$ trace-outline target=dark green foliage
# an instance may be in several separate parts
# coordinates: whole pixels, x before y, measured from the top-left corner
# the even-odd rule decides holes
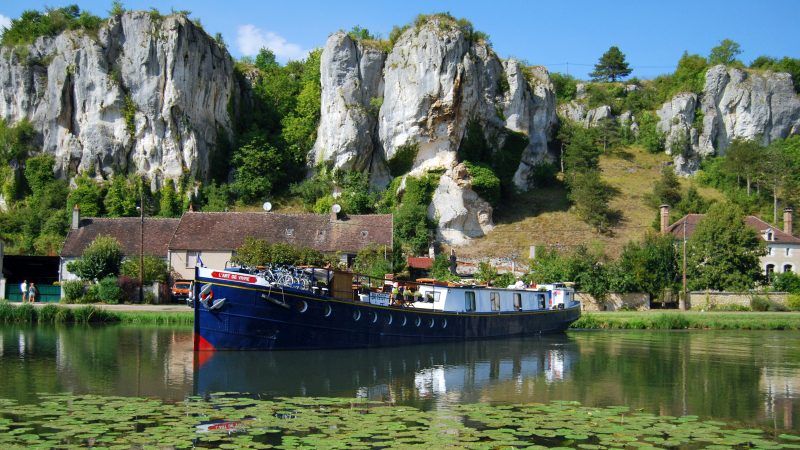
[[[142,189],[142,184],[140,179],[136,175],[132,174],[127,177],[121,174],[117,174],[112,178],[104,200],[104,204],[107,215],[111,217],[134,217],[141,214],[136,208],[140,203],[140,189]]]
[[[101,217],[103,213],[103,200],[106,193],[104,187],[93,180],[85,174],[74,179],[77,188],[70,191],[67,197],[67,207],[69,211],[78,204],[82,217]]]
[[[462,161],[482,162],[489,163],[492,155],[491,148],[486,140],[482,125],[479,119],[475,118],[469,121],[467,127],[465,135],[462,139],[458,151],[458,158]]]
[[[367,28],[363,28],[356,24],[348,33],[353,40],[375,40],[375,36],[371,33],[369,31]]]
[[[419,145],[417,142],[409,143],[408,142],[397,147],[394,154],[387,163],[392,177],[397,177],[403,175],[411,170],[419,149]]]
[[[795,92],[800,92],[800,59],[792,58],[786,56],[780,60],[767,56],[761,56],[752,61],[749,68],[765,70],[772,70],[778,72],[786,72],[791,74]]]
[[[653,190],[648,201],[649,206],[656,208],[665,204],[673,207],[681,201],[682,197],[680,182],[674,171],[674,167],[670,166],[665,166],[661,172],[661,178],[654,183]]]
[[[285,162],[283,153],[273,145],[263,136],[254,134],[248,141],[238,148],[232,160],[237,167],[235,178],[236,182],[235,188],[240,198],[246,202],[253,202],[265,198],[272,193],[273,186],[280,183],[281,175],[281,169]]]
[[[55,179],[53,171],[53,167],[55,163],[55,159],[52,154],[46,153],[28,159],[25,164],[25,175],[28,185],[35,196],[40,195],[44,192],[46,186],[50,185]]]
[[[786,308],[784,306],[774,302],[767,298],[757,295],[756,295],[751,298],[750,306],[753,311],[765,312],[768,311],[786,311]]]
[[[161,191],[159,216],[169,218],[177,218],[181,216],[183,212],[183,204],[180,197],[178,195],[175,190],[175,185],[173,179],[167,179]]]
[[[68,29],[83,29],[92,33],[98,29],[102,21],[99,17],[93,15],[87,11],[81,12],[78,6],[73,4],[62,8],[47,8],[44,13],[34,10],[25,10],[19,19],[12,19],[10,27],[4,30],[0,39],[0,46],[14,46],[31,44],[38,36],[54,36]]]
[[[218,126],[217,130],[216,147],[209,157],[210,173],[211,180],[216,183],[223,184],[227,184],[228,177],[230,170],[231,160],[234,149],[234,147],[230,140],[228,133],[224,128]]]
[[[213,184],[201,186],[197,206],[200,211],[207,212],[220,212],[225,211],[227,207],[233,200],[233,194],[231,191],[230,186],[226,183],[222,183],[218,186],[216,182],[211,182]]]
[[[59,310],[63,308],[53,303],[48,303],[38,310],[38,323],[55,323]]]
[[[88,281],[96,280],[100,280],[107,277],[116,277],[119,273],[122,260],[124,256],[122,244],[115,238],[108,236],[99,235],[83,252],[82,256],[78,260],[67,263],[67,270]]]
[[[25,303],[15,307],[14,309],[13,320],[17,322],[31,322],[35,321],[37,316],[35,307],[30,303]]]
[[[37,135],[32,123],[26,119],[22,119],[12,126],[7,125],[6,120],[0,119],[0,162],[2,166],[8,165],[10,161],[15,160],[20,161],[25,159],[36,152],[38,148],[37,141]]]
[[[488,262],[482,261],[478,263],[478,270],[475,272],[474,277],[476,282],[481,284],[497,280],[499,276],[497,269],[492,265]],[[499,284],[495,283],[493,284],[500,287],[505,287]]]
[[[774,290],[780,292],[788,292],[794,294],[800,294],[800,277],[794,272],[783,272],[781,273],[773,274],[772,279],[771,279]]]
[[[737,61],[736,57],[743,52],[740,48],[739,44],[729,39],[725,39],[719,42],[720,45],[713,47],[709,56],[709,61],[710,65],[715,65],[719,64],[730,65]]]
[[[640,124],[639,141],[649,152],[655,154],[664,152],[666,149],[666,134],[657,130],[656,125],[658,120],[653,113],[649,112],[643,114],[640,120]]]
[[[163,283],[167,282],[169,274],[172,270],[168,263],[160,257],[152,254],[145,254],[143,258],[144,268],[142,276],[144,285],[149,285],[157,281]],[[135,278],[138,282],[139,276],[139,255],[135,255],[121,263],[119,274]]]
[[[134,137],[136,132],[136,123],[135,118],[138,107],[133,99],[130,94],[126,94],[124,104],[121,110],[122,115],[126,125],[126,129],[132,138]]]
[[[609,81],[613,82],[626,77],[633,71],[625,60],[625,56],[616,46],[612,46],[599,60],[599,63],[595,65],[595,71],[589,74],[596,81]]]
[[[570,190],[568,197],[575,207],[579,217],[594,227],[599,231],[605,231],[610,224],[613,213],[608,206],[608,201],[616,194],[610,185],[602,180],[599,171],[595,170],[588,170],[573,174],[568,183]]]
[[[418,255],[423,254],[427,251],[429,240],[429,231],[435,227],[435,224],[427,218],[427,204],[405,202],[399,206],[394,214],[394,240],[402,245],[404,251],[413,255]]]
[[[500,180],[494,173],[490,167],[482,163],[472,163],[466,160],[465,164],[469,171],[472,178],[472,189],[481,197],[495,207],[500,200],[501,192]]]
[[[503,145],[498,149],[494,149],[487,140],[484,133],[483,127],[478,119],[469,120],[465,135],[460,144],[458,152],[458,156],[461,161],[476,164],[481,164],[485,167],[490,169],[499,180],[501,189],[504,194],[513,194],[516,190],[513,179],[521,161],[523,152],[530,142],[528,137],[523,133],[513,131],[505,128],[499,137],[503,138]]]
[[[256,239],[249,235],[245,240],[244,244],[234,250],[234,255],[231,259],[231,263],[241,266],[253,267],[264,266],[269,264],[282,265],[295,265],[295,264],[320,266],[324,264],[325,259],[321,252],[308,247],[296,248],[290,244],[284,243],[280,243],[271,244],[267,241],[262,239]]]
[[[435,255],[430,271],[430,276],[436,280],[459,281],[461,280],[459,276],[452,274],[449,269],[450,264],[448,256],[442,252]]]
[[[557,72],[550,72],[550,78],[554,86],[556,94],[556,98],[559,103],[568,102],[574,99],[577,91],[577,80],[570,75]]]
[[[572,253],[560,254],[554,249],[537,248],[536,257],[530,261],[530,273],[525,278],[528,283],[542,284],[567,281],[574,281],[576,290],[587,291],[599,301],[603,301],[609,289],[609,285],[606,274],[606,266],[602,262],[602,252],[597,249],[591,250],[581,243]]]
[[[566,147],[564,159],[565,172],[570,173],[582,172],[592,170],[597,170],[599,166],[599,150],[592,139],[590,130],[580,127],[572,129],[573,133]]]
[[[759,258],[765,254],[765,244],[758,236],[755,228],[745,225],[743,211],[737,206],[729,202],[712,204],[704,218],[698,222],[688,242],[687,251],[687,276],[690,290],[723,290],[742,291],[750,289],[763,278],[760,266]]]
[[[101,302],[108,304],[117,304],[123,300],[123,291],[117,284],[117,279],[112,277],[108,277],[103,279],[99,282],[98,297]]]
[[[124,8],[123,3],[117,0],[113,0],[115,1],[112,1],[112,7],[110,11],[108,11],[109,15],[113,17],[118,16],[125,13],[126,11]]]
[[[67,303],[74,303],[78,301],[84,294],[84,280],[69,280],[62,282],[62,286],[64,293],[63,300]]]
[[[532,175],[534,187],[543,188],[551,187],[557,184],[558,181],[557,176],[559,170],[556,163],[544,162],[540,162],[532,167]]]
[[[9,301],[4,299],[0,299],[0,322],[8,322],[13,321],[15,308]]]
[[[679,280],[678,263],[678,257],[672,234],[664,235],[652,233],[647,235],[641,243],[630,242],[625,246],[617,264],[629,282],[623,289],[614,289],[623,292],[645,292],[650,293],[653,299],[657,299],[662,291],[667,288],[672,288]]]

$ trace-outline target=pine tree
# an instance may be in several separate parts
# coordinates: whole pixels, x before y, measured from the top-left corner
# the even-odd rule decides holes
[[[595,65],[595,71],[589,74],[596,81],[609,81],[613,82],[620,78],[625,78],[631,73],[633,69],[629,68],[627,62],[625,62],[625,55],[621,53],[618,47],[613,46],[599,59],[599,63]]]

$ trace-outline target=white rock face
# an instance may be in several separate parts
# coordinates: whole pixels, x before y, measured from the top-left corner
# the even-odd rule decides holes
[[[384,187],[390,180],[386,162],[391,161],[401,146],[417,144],[418,150],[410,175],[418,176],[431,169],[445,169],[430,210],[429,217],[439,217],[439,236],[448,243],[462,242],[466,238],[483,235],[492,225],[490,208],[471,190],[466,169],[452,172],[458,165],[457,151],[470,120],[478,119],[488,136],[498,136],[498,146],[502,145],[505,129],[524,133],[530,138],[513,181],[521,191],[532,188],[531,165],[554,159],[547,151],[547,140],[556,121],[554,88],[545,69],[533,69],[527,81],[520,63],[513,59],[502,61],[486,45],[468,42],[456,26],[440,26],[438,18],[433,18],[417,31],[412,27],[400,37],[388,55],[353,42],[345,33],[336,33],[329,38],[321,58],[322,92],[321,124],[309,165],[324,161],[345,169],[370,169],[372,184]],[[383,99],[376,121],[371,115],[370,103],[379,98]]]
[[[21,61],[12,48],[0,47],[0,117],[12,124],[24,118],[30,120],[43,138],[43,150],[55,154],[57,175],[64,177],[70,172],[90,170],[110,176],[115,169],[144,174],[156,180],[179,177],[186,171],[201,178],[207,178],[209,154],[215,150],[218,127],[230,134],[231,128],[227,107],[236,90],[231,57],[184,16],[168,16],[155,24],[147,12],[132,12],[113,18],[100,30],[96,39],[80,31],[65,32],[55,38],[41,37],[30,46],[27,61]],[[126,91],[135,105],[134,127],[130,130],[125,120]]]
[[[674,154],[681,157],[681,163],[676,158],[676,166],[678,174],[683,174],[686,170],[687,156],[692,155],[697,146],[697,132],[691,127],[695,117],[695,110],[697,103],[697,95],[693,93],[683,93],[675,96],[671,101],[666,103],[656,113],[660,120],[656,126],[656,130],[666,134],[666,153],[670,155]]]

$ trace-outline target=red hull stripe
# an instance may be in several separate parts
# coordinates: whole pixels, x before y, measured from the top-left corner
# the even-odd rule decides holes
[[[194,332],[194,351],[214,351],[215,349],[207,340],[198,334]]]

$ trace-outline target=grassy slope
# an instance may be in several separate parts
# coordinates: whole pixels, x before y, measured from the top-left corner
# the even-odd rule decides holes
[[[517,257],[522,263],[528,259],[530,245],[554,246],[561,249],[569,249],[580,244],[600,243],[608,256],[613,258],[619,255],[628,241],[641,239],[647,230],[651,230],[658,211],[646,206],[646,196],[652,192],[653,184],[660,176],[660,170],[671,158],[664,154],[652,155],[637,145],[611,155],[602,155],[600,161],[603,179],[620,192],[610,203],[611,208],[620,212],[620,217],[608,234],[601,234],[579,219],[571,211],[564,187],[537,189],[517,196],[495,210],[494,218],[496,225],[495,229],[485,237],[474,240],[471,244],[455,249],[460,257]],[[722,199],[723,195],[714,189],[697,186],[700,194],[707,198]],[[690,186],[690,180],[681,179],[684,191]]]

